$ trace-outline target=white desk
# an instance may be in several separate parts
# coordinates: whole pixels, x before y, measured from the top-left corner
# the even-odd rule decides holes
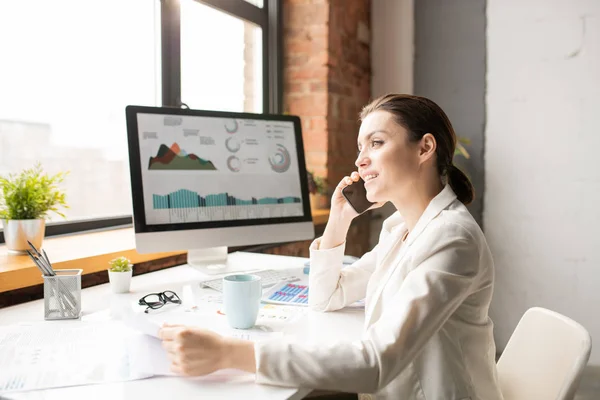
[[[179,377],[155,377],[149,379],[133,381],[70,387],[1,395],[3,399],[57,399],[61,400],[75,398],[88,400],[98,398],[115,400],[122,399],[182,399],[191,398],[214,399],[257,399],[290,400],[301,399],[312,390],[301,388],[285,388],[255,384],[252,377],[224,382],[210,381]],[[82,303],[83,319],[92,318],[102,312],[108,313],[112,304],[136,301],[145,294],[167,290],[174,290],[181,296],[185,286],[198,281],[212,278],[188,266],[184,265],[133,277],[130,293],[123,295],[113,295],[107,283],[82,290]],[[361,336],[364,314],[355,310],[333,312],[335,313],[320,313],[309,311],[293,323],[286,324],[282,331],[286,334],[292,334],[300,340],[314,342],[335,340],[341,337],[345,339],[357,339]],[[43,321],[43,299],[7,308],[0,309],[0,325],[27,322]],[[248,253],[241,253],[248,261],[248,270],[297,268],[301,270],[306,259],[302,258]],[[202,288],[194,291],[195,296],[206,294],[217,293],[211,289]],[[163,316],[170,312],[165,310]]]

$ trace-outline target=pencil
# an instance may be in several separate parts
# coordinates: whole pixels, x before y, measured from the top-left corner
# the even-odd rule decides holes
[[[28,254],[33,261],[34,263],[44,276],[50,276],[49,272],[43,267],[38,262],[33,254],[28,250],[26,250]]]

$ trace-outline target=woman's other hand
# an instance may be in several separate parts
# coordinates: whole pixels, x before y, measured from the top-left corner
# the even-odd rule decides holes
[[[206,375],[226,367],[225,364],[226,359],[225,354],[226,343],[223,337],[210,331],[206,330],[178,325],[164,325],[159,331],[159,337],[162,341],[162,346],[167,352],[171,365],[171,370],[177,374],[191,376],[199,376]]]
[[[177,374],[189,376],[203,376],[221,369],[234,368],[253,373],[256,371],[253,343],[236,339],[226,338],[208,330],[178,325],[165,324],[159,331],[159,336],[171,362],[171,370]]]

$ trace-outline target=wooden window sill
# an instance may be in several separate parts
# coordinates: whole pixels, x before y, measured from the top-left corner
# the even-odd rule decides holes
[[[134,264],[185,254],[185,251],[168,252],[147,254],[139,254],[135,249],[135,245],[133,228],[126,228],[107,231],[86,233],[60,237],[49,237],[44,239],[44,247],[55,269],[82,269],[84,275],[106,270],[111,259],[120,256],[125,256]],[[40,272],[28,255],[15,255],[9,254],[5,245],[0,245],[0,293],[44,283]],[[313,210],[313,223],[317,226],[326,224],[329,214],[329,210]]]

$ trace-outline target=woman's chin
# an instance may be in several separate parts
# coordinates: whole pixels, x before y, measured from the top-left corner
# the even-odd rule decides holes
[[[388,198],[387,200],[384,192],[383,194],[381,190],[376,190],[375,188],[371,188],[366,190],[366,199],[369,201],[373,203],[379,203],[388,201]]]
[[[378,199],[377,201],[377,196],[373,193],[371,193],[367,191],[366,196],[367,200],[372,203],[376,203],[380,201]]]

